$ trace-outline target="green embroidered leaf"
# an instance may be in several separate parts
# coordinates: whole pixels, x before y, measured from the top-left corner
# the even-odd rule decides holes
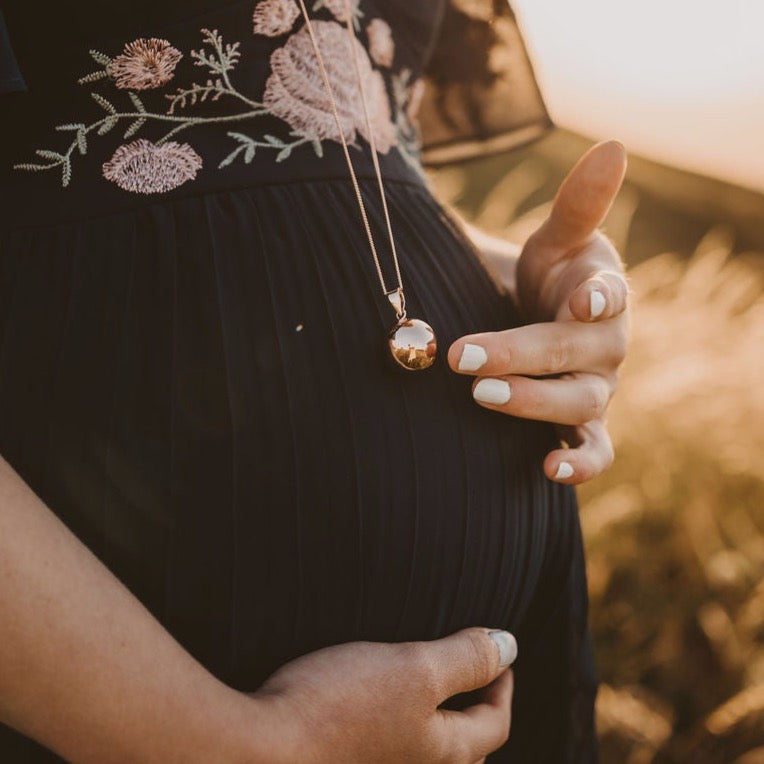
[[[211,73],[224,75],[235,67],[240,56],[239,42],[227,43],[224,48],[222,37],[217,30],[210,30],[205,28],[201,30],[203,42],[212,46],[214,52],[209,52],[202,48],[197,51],[193,49],[190,54],[196,66],[207,67]]]
[[[134,121],[127,129],[124,134],[124,138],[128,138],[135,134],[143,125],[147,121],[145,118],[141,118]]]
[[[252,161],[255,156],[255,150],[256,148],[254,143],[251,143],[246,149],[244,156],[244,160],[247,165]]]
[[[112,59],[108,56],[96,50],[90,49],[89,53],[93,60],[100,64],[104,66],[108,66],[112,63]]]
[[[323,147],[321,142],[318,138],[312,141],[313,148],[316,154],[319,158],[323,158]]]
[[[233,138],[241,143],[248,144],[253,142],[252,138],[244,134],[237,132],[231,131],[226,133],[228,136]]]
[[[14,169],[17,169],[29,171],[38,171],[50,169],[51,165],[42,165],[31,163],[13,164]]]
[[[266,141],[272,145],[278,147],[284,147],[284,142],[271,135],[267,134],[263,136]]]
[[[81,85],[107,78],[109,75],[106,70],[102,70],[95,72],[93,72],[78,79],[77,82]]]
[[[118,122],[118,116],[112,116],[105,119],[102,125],[97,130],[98,135],[103,135],[110,131]]]
[[[49,159],[54,160],[58,162],[64,159],[64,156],[60,153],[48,150],[43,150],[39,149],[35,151],[38,156]]]
[[[131,101],[138,112],[143,113],[147,113],[144,105],[138,96],[133,92],[129,90],[128,95]]]
[[[87,151],[86,132],[82,129],[77,132],[76,138],[78,149],[81,155],[85,155]]]
[[[116,108],[107,100],[99,94],[91,91],[91,97],[103,108],[110,114],[116,114],[117,112]]]
[[[276,157],[276,162],[280,162],[285,159],[291,154],[292,146],[287,146],[281,150]]]
[[[218,168],[222,168],[230,165],[239,154],[240,152],[244,150],[245,146],[244,144],[241,144],[219,163]]]
[[[55,130],[60,131],[78,131],[86,127],[84,123],[66,123],[55,127]]]
[[[71,179],[71,164],[68,158],[65,158],[62,167],[62,186],[67,187]]]

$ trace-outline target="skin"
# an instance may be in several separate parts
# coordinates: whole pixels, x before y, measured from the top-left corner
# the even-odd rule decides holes
[[[571,447],[553,450],[544,458],[544,473],[552,480],[577,485],[602,473],[613,462],[613,450],[606,426],[606,409],[617,385],[619,368],[625,356],[629,321],[629,290],[620,257],[610,241],[598,230],[622,184],[626,169],[626,153],[621,143],[611,141],[597,144],[583,156],[562,183],[549,216],[518,253],[513,247],[464,225],[495,276],[512,295],[529,325],[502,331],[466,335],[453,342],[448,351],[448,363],[454,372],[473,376],[472,392],[482,378],[502,379],[509,383],[512,395],[506,404],[475,403],[501,413],[555,423],[562,440]],[[487,362],[474,372],[458,369],[465,343],[481,345],[489,356]],[[596,289],[605,299],[604,311],[594,319],[590,313],[590,295]],[[556,478],[558,467],[563,460],[572,466],[573,474],[566,478]]]
[[[397,643],[355,642],[332,646],[300,657],[280,667],[256,692],[244,693],[225,686],[193,658],[34,493],[7,462],[0,457],[0,719],[77,764],[244,763],[402,762],[474,764],[507,741],[510,732],[513,670],[499,664],[499,652],[485,627],[471,627],[434,641]],[[549,221],[529,240],[520,256],[494,259],[517,282],[527,316],[538,316],[538,325],[461,338],[449,350],[449,363],[458,364],[459,343],[482,341],[489,352],[490,373],[504,376],[517,388],[511,404],[498,412],[567,422],[582,444],[563,453],[576,464],[575,482],[604,465],[603,450],[608,442],[600,407],[583,408],[588,419],[580,425],[583,391],[599,375],[611,393],[625,335],[626,290],[615,251],[595,230],[619,186],[625,161],[617,144],[606,144],[583,159],[562,188]],[[459,712],[437,708],[448,696],[484,687],[478,703]],[[607,296],[606,313],[595,322],[588,322],[588,293],[595,286]],[[563,372],[564,380],[533,380],[533,375]],[[546,472],[554,471],[557,451],[547,456]],[[538,391],[533,407],[527,402]]]
[[[485,628],[473,627],[434,641],[395,643],[355,642],[328,647],[287,662],[251,695],[223,685],[181,647],[151,614],[38,498],[5,460],[0,459],[0,720],[30,736],[75,764],[217,764],[275,764],[299,762],[474,762],[503,743],[509,734],[512,670],[499,665],[499,651]],[[436,707],[452,694],[486,686],[482,701],[463,711],[440,710]]]

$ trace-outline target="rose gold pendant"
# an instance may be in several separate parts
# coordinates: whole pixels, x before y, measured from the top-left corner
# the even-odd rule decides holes
[[[433,329],[424,321],[417,319],[409,319],[404,315],[391,330],[389,336],[389,345],[391,354],[396,363],[407,370],[421,370],[430,367],[435,361],[437,345],[436,339]]]
[[[395,311],[398,320],[389,333],[389,346],[392,357],[398,365],[408,370],[418,370],[425,369],[433,364],[436,356],[437,343],[434,331],[427,323],[419,319],[410,319],[406,316],[405,305],[405,295],[400,287],[385,293]]]

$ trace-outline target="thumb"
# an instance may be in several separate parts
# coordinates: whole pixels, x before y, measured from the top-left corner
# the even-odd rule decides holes
[[[570,172],[562,183],[555,198],[549,217],[537,232],[537,239],[550,246],[570,248],[584,243],[601,224],[608,212],[622,184],[626,172],[627,160],[625,148],[620,142],[613,140],[597,144],[587,151]]]
[[[485,686],[501,675],[517,656],[517,643],[514,636],[508,631],[478,627],[470,627],[429,643],[433,652],[431,665],[434,666],[437,684],[442,700],[461,692],[468,692]]]

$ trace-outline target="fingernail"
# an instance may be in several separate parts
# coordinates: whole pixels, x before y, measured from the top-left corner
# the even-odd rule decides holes
[[[606,300],[603,294],[597,290],[593,290],[590,294],[590,318],[598,318],[603,312],[606,306]]]
[[[574,474],[574,470],[570,463],[563,461],[559,463],[557,471],[555,475],[555,479],[565,479],[570,477]]]
[[[516,659],[518,652],[518,646],[515,638],[510,632],[503,630],[493,630],[488,632],[488,634],[497,646],[499,651],[499,666],[504,667],[511,665]]]
[[[473,397],[477,400],[481,402],[493,404],[503,404],[509,401],[511,396],[511,390],[509,384],[503,380],[487,378],[479,381],[473,391]]]
[[[487,354],[483,347],[475,344],[466,343],[463,349],[461,357],[458,366],[458,370],[471,371],[478,370],[487,360]]]

